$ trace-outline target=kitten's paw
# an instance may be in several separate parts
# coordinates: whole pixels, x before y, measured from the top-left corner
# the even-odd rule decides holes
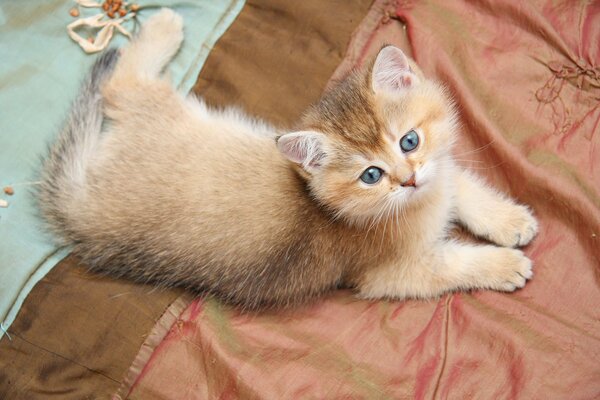
[[[491,241],[501,246],[508,247],[517,247],[526,245],[535,237],[538,231],[538,225],[537,221],[528,208],[522,205],[511,205],[497,215],[490,217],[494,219],[494,229],[491,229],[487,236]]]
[[[183,40],[183,17],[172,10],[167,8],[162,8],[159,12],[151,16],[143,26],[142,30],[142,34],[144,38],[152,42],[154,46],[163,46],[169,48],[178,48]]]
[[[490,275],[491,281],[491,288],[495,290],[510,292],[525,286],[527,280],[533,278],[533,264],[531,260],[524,255],[522,251],[511,249],[498,249],[497,253],[492,261],[494,265]]]

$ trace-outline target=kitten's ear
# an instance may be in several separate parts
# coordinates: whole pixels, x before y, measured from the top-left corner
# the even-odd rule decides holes
[[[323,134],[313,131],[298,131],[280,136],[277,141],[277,146],[279,150],[285,157],[291,161],[302,165],[305,170],[310,171],[322,165],[327,155],[326,150],[326,139]]]
[[[415,73],[411,70],[408,59],[401,50],[393,46],[386,46],[380,50],[373,67],[372,74],[372,88],[375,93],[386,92],[398,92],[418,84],[419,79]]]

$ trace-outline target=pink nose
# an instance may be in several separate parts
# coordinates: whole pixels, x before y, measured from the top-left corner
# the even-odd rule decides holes
[[[413,173],[405,182],[401,183],[402,188],[403,187],[407,187],[411,186],[412,187],[416,187],[416,185],[415,174]]]

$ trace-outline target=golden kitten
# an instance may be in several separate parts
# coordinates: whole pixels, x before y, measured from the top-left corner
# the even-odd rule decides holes
[[[522,287],[532,275],[532,262],[513,247],[527,244],[537,233],[537,223],[528,209],[503,196],[454,164],[451,152],[456,133],[455,112],[442,86],[425,78],[398,48],[384,47],[369,68],[354,73],[307,111],[296,132],[281,132],[234,109],[214,110],[195,97],[181,97],[159,74],[178,49],[183,38],[181,17],[166,8],[145,23],[139,36],[119,55],[112,50],[100,58],[81,91],[65,127],[45,162],[39,199],[44,216],[53,228],[94,270],[162,285],[178,285],[212,294],[247,309],[295,305],[341,285],[353,287],[361,298],[432,298],[449,291],[480,288],[507,291]],[[471,245],[449,240],[446,233],[454,220],[498,245]]]

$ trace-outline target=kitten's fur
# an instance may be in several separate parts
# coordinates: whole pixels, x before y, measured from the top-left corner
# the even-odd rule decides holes
[[[181,17],[169,10],[163,10],[148,21],[137,38],[123,52],[111,73],[118,54],[107,52],[95,66],[58,141],[45,163],[39,197],[41,209],[52,227],[94,270],[164,285],[179,285],[209,292],[247,309],[295,305],[340,285],[353,286],[362,298],[431,298],[452,290],[479,288],[512,291],[523,286],[532,275],[532,262],[512,247],[527,244],[536,234],[537,224],[528,209],[497,193],[453,163],[451,153],[456,128],[453,107],[442,87],[423,77],[398,48],[384,47],[371,67],[352,75],[307,112],[301,124],[302,130],[281,135],[267,124],[251,119],[236,110],[212,110],[199,99],[181,97],[159,74],[178,49],[183,38]],[[455,218],[474,233],[499,245],[476,246],[448,240],[445,233]],[[415,127],[422,142],[414,152],[403,154],[398,144],[401,137]],[[358,180],[362,172],[372,164],[386,171],[380,183],[369,186]],[[401,186],[415,170],[416,187]],[[101,130],[101,107],[107,122]]]

